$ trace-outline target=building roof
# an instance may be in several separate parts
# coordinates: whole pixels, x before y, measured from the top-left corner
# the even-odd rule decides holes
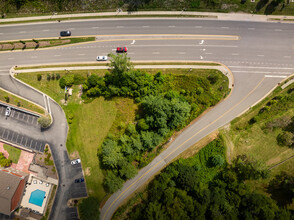
[[[14,172],[6,169],[2,169],[1,171],[0,169],[0,213],[7,214],[5,215],[10,215],[13,210],[12,204],[12,200],[17,190],[20,191],[19,187],[20,185],[23,189],[24,187],[24,183],[23,185],[24,180],[28,177],[28,174],[21,172]],[[17,200],[18,204],[21,198],[21,194]],[[23,190],[22,188],[21,191]]]

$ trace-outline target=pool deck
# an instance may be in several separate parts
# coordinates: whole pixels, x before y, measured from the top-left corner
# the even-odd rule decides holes
[[[46,209],[45,210],[48,201],[50,197],[51,187],[52,189],[52,184],[40,179],[39,178],[32,175],[30,175],[28,182],[28,183],[26,186],[25,192],[20,205],[25,208],[31,209],[34,212],[38,213],[43,214]],[[45,197],[43,203],[41,207],[33,204],[29,202],[30,197],[32,192],[38,189],[41,190],[45,192]],[[47,187],[46,184],[49,184]]]

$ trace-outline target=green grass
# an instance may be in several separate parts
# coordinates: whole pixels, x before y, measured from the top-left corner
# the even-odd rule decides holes
[[[16,77],[47,94],[60,104],[64,110],[69,124],[69,130],[67,142],[67,148],[71,158],[79,156],[81,158],[83,170],[85,174],[86,182],[89,195],[96,197],[101,201],[106,196],[102,184],[104,174],[101,168],[97,154],[102,143],[105,137],[110,133],[117,135],[123,132],[127,123],[135,121],[135,114],[138,108],[133,99],[127,98],[114,98],[111,100],[106,100],[102,97],[90,100],[90,103],[84,103],[79,96],[79,86],[73,86],[73,94],[69,99],[66,106],[61,101],[64,97],[64,90],[59,87],[59,82],[55,80],[46,81],[47,74],[59,73],[61,77],[69,72],[67,71],[51,71],[49,72],[19,73]],[[89,74],[97,74],[101,76],[108,70],[77,70],[75,71],[68,71],[72,74],[79,74],[85,77]],[[173,73],[174,74],[181,74],[189,72],[189,70],[183,69],[160,69],[165,74]],[[193,70],[188,74],[193,78],[193,73],[204,77],[211,73],[210,70],[204,70]],[[156,73],[159,69],[148,70],[146,68],[145,72]],[[37,81],[37,74],[42,74],[42,81]],[[176,82],[183,83],[181,76]],[[191,79],[185,78],[186,81]],[[188,84],[193,87],[193,85]]]
[[[107,66],[110,64],[108,63],[82,63],[80,64],[68,64],[50,65],[31,66],[20,67],[16,67],[15,70],[36,69],[46,68],[63,67],[68,67],[93,66]],[[220,66],[220,64],[216,63],[197,62],[134,62],[133,65],[174,65],[194,65],[213,66]]]
[[[95,41],[95,37],[82,37],[78,38],[70,38],[52,39],[38,39],[39,43],[44,42],[50,42],[50,45],[46,45],[38,47],[26,47],[25,49],[21,48],[9,49],[0,49],[0,51],[6,51],[17,50],[36,49],[52,47],[66,45],[78,43],[84,42],[88,42]],[[20,43],[20,41],[18,39],[17,41],[1,42],[0,43],[1,44],[7,44]],[[33,40],[24,40],[25,43],[34,42]],[[69,42],[62,42],[62,40],[69,40]]]
[[[235,120],[231,124],[231,128],[229,132],[224,132],[227,138],[230,138],[234,146],[232,157],[242,154],[246,154],[259,161],[263,161],[269,168],[288,158],[294,154],[294,149],[284,146],[278,145],[276,137],[282,130],[280,127],[272,130],[267,130],[264,128],[267,123],[275,119],[287,116],[294,117],[294,105],[292,102],[287,104],[286,108],[284,103],[278,102],[275,106],[271,107],[270,111],[263,113],[258,121],[252,125],[248,123],[251,118],[257,115],[261,108],[265,106],[272,98],[278,95],[284,96],[292,96],[286,92],[294,88],[293,83],[284,90],[278,88],[268,97],[248,112]],[[292,159],[284,164],[272,169],[276,173],[282,170],[294,175],[294,164]]]
[[[21,153],[21,150],[19,149],[6,144],[4,144],[4,148],[9,154],[9,159],[12,160],[13,163],[18,163],[19,158]]]
[[[36,112],[41,114],[45,114],[44,109],[30,102],[13,95],[1,89],[0,90],[0,101],[5,102],[7,103],[5,97],[9,97],[9,101],[8,104],[14,105],[22,108],[27,109],[31,111]]]

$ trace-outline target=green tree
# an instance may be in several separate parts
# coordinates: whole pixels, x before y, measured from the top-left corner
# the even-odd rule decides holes
[[[210,157],[210,164],[215,167],[217,166],[221,166],[224,165],[225,161],[225,160],[222,155],[218,154],[216,155],[214,155]]]
[[[5,158],[4,154],[1,152],[0,153],[0,166],[3,167],[7,167],[11,165],[12,161],[9,159]]]
[[[294,143],[294,134],[292,132],[286,131],[284,131],[277,136],[277,140],[278,144],[282,146],[286,146],[291,147]]]
[[[100,213],[99,210],[99,201],[97,198],[93,197],[90,196],[90,197],[83,199],[82,200],[78,205],[79,211],[80,216],[79,216],[81,220],[89,220],[87,219],[99,220]]]
[[[104,165],[109,167],[112,168],[117,168],[118,164],[118,162],[122,160],[123,156],[121,152],[120,147],[118,146],[116,141],[109,139],[107,139],[107,140],[103,142],[102,149],[102,161]]]
[[[38,118],[38,120],[37,120],[39,124],[40,124],[42,128],[45,128],[49,127],[50,123],[51,125],[51,121],[49,117],[41,116],[43,117]]]
[[[51,78],[50,74],[47,74],[47,81],[50,81],[51,79]]]
[[[123,182],[124,182],[120,177],[116,176],[113,172],[109,172],[107,176],[105,177],[104,182],[104,186],[107,192],[112,193],[116,192],[118,190],[123,186]]]
[[[59,84],[61,88],[65,88],[65,86],[70,87],[74,84],[74,75],[73,75],[68,74],[60,78],[59,83]]]
[[[119,164],[120,168],[119,173],[122,178],[129,179],[133,178],[138,172],[136,168],[131,164],[126,161],[127,160],[122,160]]]
[[[42,75],[41,74],[37,74],[37,80],[40,81],[41,81],[42,77]]]
[[[113,75],[117,77],[118,80],[121,76],[123,74],[133,69],[133,66],[131,62],[129,56],[128,58],[126,54],[119,54],[115,55],[113,54],[109,54],[110,59],[111,58],[109,66],[110,66],[111,71]]]

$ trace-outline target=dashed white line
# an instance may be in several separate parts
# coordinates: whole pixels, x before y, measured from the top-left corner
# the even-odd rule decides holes
[[[69,28],[69,30],[75,30],[75,28]]]
[[[124,26],[118,26],[115,28],[124,28]]]
[[[240,54],[237,53],[232,53],[232,55],[236,56]]]
[[[223,29],[229,29],[229,27],[220,27]]]
[[[186,54],[186,52],[179,52],[179,54]]]
[[[202,28],[202,26],[195,26],[195,28]]]
[[[258,55],[256,56],[263,57],[264,57],[264,55]]]
[[[291,56],[284,56],[284,58],[291,58]]]
[[[14,60],[16,58],[11,57],[7,58],[10,60]]]
[[[175,26],[169,26],[167,27],[172,28],[177,27]]]
[[[151,26],[141,26],[144,28],[149,28]]]
[[[18,33],[28,33],[25,31],[21,31]]]
[[[255,28],[248,28],[248,30],[255,30]]]
[[[205,54],[210,55],[214,53],[210,53],[206,52]]]
[[[279,75],[281,76],[275,75],[265,75],[265,77],[270,78],[285,78],[288,76],[283,76]]]
[[[80,56],[84,56],[86,54],[77,54]]]
[[[31,58],[37,58],[37,56],[31,56]]]
[[[273,29],[276,31],[283,31],[280,29]]]
[[[0,33],[0,35],[3,35],[3,33]]]
[[[57,57],[62,56],[60,55],[53,55]]]
[[[46,29],[48,30],[43,30],[43,32],[49,32],[51,30]]]
[[[99,29],[99,27],[92,27],[92,29]]]
[[[152,52],[152,54],[161,54],[158,52]]]

